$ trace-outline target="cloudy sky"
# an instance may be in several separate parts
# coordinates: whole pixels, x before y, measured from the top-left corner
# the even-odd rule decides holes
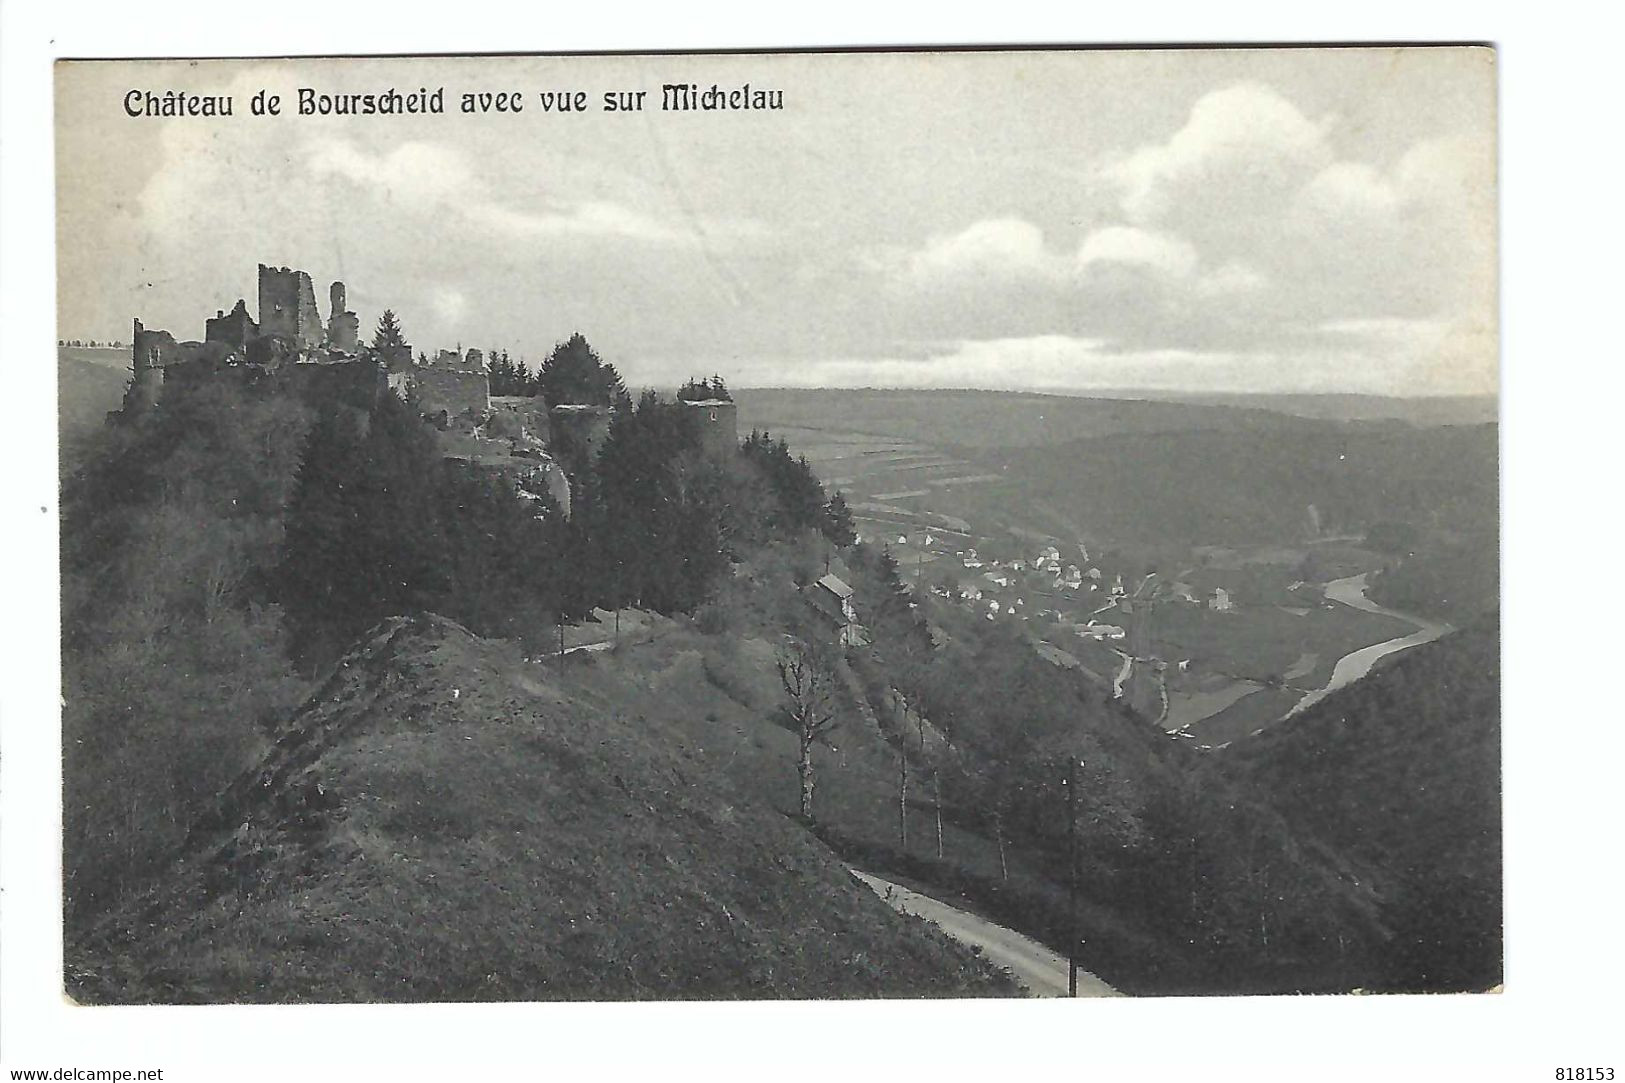
[[[254,293],[257,262],[309,270],[325,316],[327,282],[342,278],[365,330],[393,307],[416,347],[499,346],[532,359],[578,329],[635,384],[671,385],[689,374],[722,371],[735,386],[791,385],[1493,394],[1496,378],[1494,65],[1488,50],[1380,50],[907,54],[62,64],[57,75],[60,335],[128,339],[130,317],[197,339],[208,315]],[[251,117],[248,101],[260,87],[291,100],[300,86],[335,92],[446,87],[446,116],[414,117]],[[659,86],[670,81],[783,89],[783,113],[662,113]],[[132,88],[233,95],[235,116],[222,120],[128,118],[123,95]],[[522,91],[523,115],[470,117],[455,111],[461,91]],[[540,91],[588,90],[587,114],[542,113]],[[605,90],[649,90],[641,115],[598,111]]]

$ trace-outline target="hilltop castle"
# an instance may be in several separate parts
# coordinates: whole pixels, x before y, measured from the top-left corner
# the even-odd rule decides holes
[[[147,329],[139,318],[133,321],[131,383],[126,393],[123,412],[128,416],[159,404],[167,383],[192,381],[232,371],[249,378],[281,373],[297,391],[319,398],[334,398],[365,409],[388,387],[386,371],[411,368],[411,346],[403,345],[386,356],[359,343],[359,317],[347,309],[345,283],[334,281],[329,289],[331,316],[325,324],[320,317],[310,276],[302,270],[262,265],[258,266],[258,322],[249,314],[245,300],[205,321],[205,339],[179,341],[167,330]]]
[[[491,396],[487,360],[478,349],[439,350],[432,362],[418,363],[405,341],[381,349],[361,342],[359,316],[348,309],[345,283],[334,280],[328,289],[329,317],[322,321],[311,276],[303,270],[258,265],[257,322],[243,298],[205,321],[204,340],[177,341],[168,330],[147,329],[139,318],[133,320],[132,377],[118,419],[131,418],[158,407],[166,394],[219,379],[271,384],[315,406],[337,403],[364,413],[390,392],[413,402],[438,431],[443,456],[512,480],[521,496],[547,492],[566,515],[570,507],[569,483],[551,450],[556,435],[566,435],[595,455],[608,437],[612,411],[604,406],[561,403],[549,410],[539,398]],[[694,418],[702,450],[715,457],[738,448],[736,405],[729,399],[707,398],[702,401],[678,401]]]

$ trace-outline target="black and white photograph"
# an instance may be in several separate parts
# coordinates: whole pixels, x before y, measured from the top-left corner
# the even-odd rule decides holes
[[[80,1005],[1155,996],[1496,991],[1502,983],[1495,50],[1474,48],[1074,50],[58,62],[56,71],[64,992]]]
[[[1266,1080],[1615,1079],[1618,952],[1611,599],[1618,381],[1606,331],[1620,246],[1609,135],[1618,79],[1599,21],[1391,3],[1300,13],[1275,4],[921,12],[691,6],[393,11],[291,0],[273,11],[18,0],[0,19],[0,344],[6,366],[7,633],[0,684],[0,1076],[60,1080],[616,1078]]]

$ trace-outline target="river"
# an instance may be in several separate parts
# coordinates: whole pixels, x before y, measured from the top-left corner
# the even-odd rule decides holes
[[[1289,718],[1305,710],[1331,693],[1367,675],[1382,658],[1406,649],[1433,641],[1454,630],[1453,626],[1382,607],[1365,596],[1367,573],[1331,581],[1325,588],[1326,599],[1366,612],[1383,615],[1415,626],[1416,630],[1410,634],[1360,648],[1339,659],[1326,685],[1305,694],[1284,717]]]

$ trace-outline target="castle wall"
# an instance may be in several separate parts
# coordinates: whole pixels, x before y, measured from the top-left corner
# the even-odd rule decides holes
[[[322,345],[326,335],[316,304],[312,282],[307,272],[286,268],[273,268],[258,264],[259,327],[262,335],[275,335],[287,338],[300,350]]]
[[[229,313],[217,312],[217,317],[206,320],[205,342],[221,342],[236,350],[246,352],[247,345],[259,336],[259,328],[247,311],[246,302],[240,298]]]
[[[487,372],[488,370],[483,354],[479,349],[471,348],[465,352],[460,349],[443,349],[438,352],[433,362],[433,367],[465,372]]]
[[[175,360],[178,352],[178,344],[170,332],[158,329],[147,330],[138,318],[133,321],[132,344],[132,369],[138,373],[145,369],[160,369]]]
[[[589,458],[595,458],[608,438],[611,416],[609,407],[568,404],[560,404],[553,407],[549,413],[553,439],[563,438],[575,441],[586,449]]]
[[[492,415],[487,424],[487,429],[497,435],[508,436],[527,436],[544,444],[552,440],[552,428],[548,412],[543,399],[539,397],[513,396],[494,396],[489,399]]]
[[[490,411],[489,378],[484,372],[469,372],[434,366],[418,368],[412,377],[421,412],[429,418],[444,412],[448,420],[470,415],[481,419]]]
[[[162,396],[165,373],[165,369],[160,367],[139,368],[133,373],[131,381],[126,390],[122,405],[122,413],[132,416],[157,406]]]
[[[145,328],[140,319],[134,319],[132,329],[132,379],[124,400],[124,408],[133,412],[156,406],[162,398],[166,384],[194,379],[200,372],[211,372],[223,368],[236,352],[225,342],[177,342],[172,334],[166,330]]]

